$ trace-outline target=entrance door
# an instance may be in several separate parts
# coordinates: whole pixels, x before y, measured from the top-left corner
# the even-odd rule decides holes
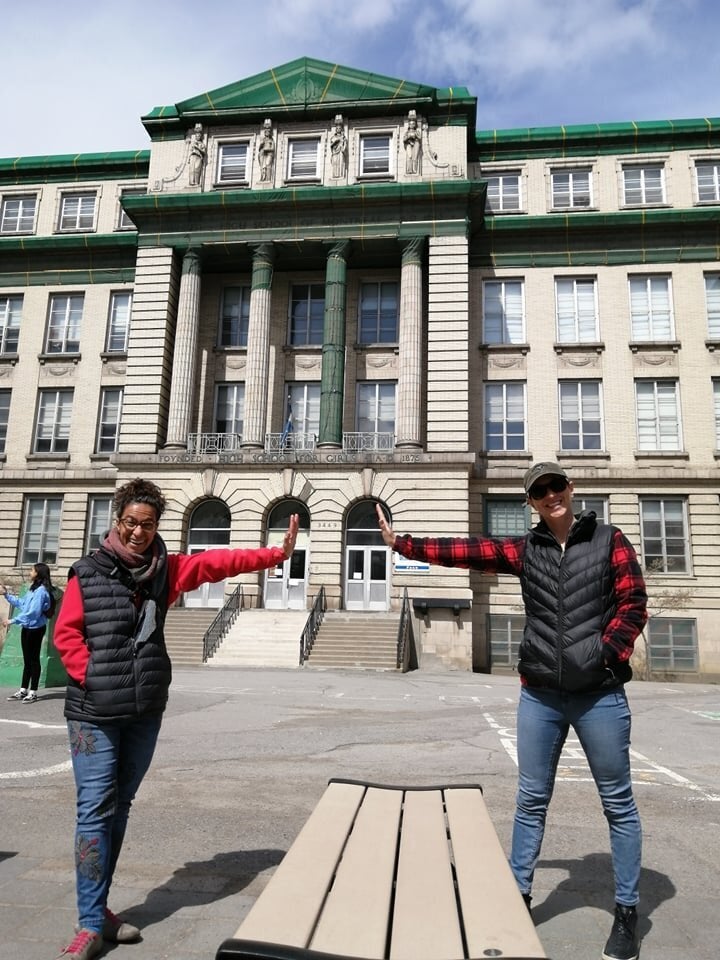
[[[299,518],[299,527],[295,550],[289,559],[267,572],[265,579],[264,605],[266,609],[288,610],[306,610],[309,543],[309,514],[306,507],[301,502],[293,500],[284,500],[273,509],[268,520],[268,546],[280,546],[286,531],[290,514],[297,513]]]
[[[390,552],[386,547],[362,546],[347,546],[346,551],[346,569],[345,606],[347,610],[387,611],[388,607],[388,595]]]
[[[194,511],[190,519],[188,531],[188,554],[195,554],[211,548],[228,546],[230,541],[230,526],[231,518],[228,508],[220,500],[208,500],[199,505]],[[184,607],[202,607],[219,608],[223,606],[225,591],[225,580],[215,583],[205,583],[195,590],[184,594],[183,603]]]

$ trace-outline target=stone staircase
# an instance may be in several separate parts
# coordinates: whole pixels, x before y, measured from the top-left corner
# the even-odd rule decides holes
[[[167,649],[173,666],[197,666],[203,663],[203,638],[210,625],[219,612],[218,608],[199,608],[171,607],[167,613],[165,624],[165,636]]]
[[[308,618],[308,611],[249,609],[240,612],[213,656],[207,662],[207,666],[256,666],[297,668],[299,664],[300,638]]]
[[[355,668],[379,670],[396,670],[397,642],[399,615],[395,614],[339,611],[328,611],[325,615],[305,666],[316,668]]]

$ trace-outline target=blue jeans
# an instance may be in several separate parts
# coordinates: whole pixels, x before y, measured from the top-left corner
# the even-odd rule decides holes
[[[522,687],[517,714],[518,788],[510,864],[521,893],[530,894],[544,833],[547,810],[553,791],[559,758],[570,727],[574,730],[584,751],[600,797],[604,814],[608,822],[614,874],[616,902],[630,907],[638,904],[642,838],[640,819],[632,792],[629,752],[631,715],[623,687],[604,692],[584,694],[573,694]]]
[[[86,722],[68,721],[68,727],[77,798],[77,813],[75,843],[76,885],[79,923],[81,927],[98,932],[102,931],[105,909],[115,867],[122,846],[131,804],[152,760],[162,720],[162,714],[154,714],[134,721],[102,726]]]

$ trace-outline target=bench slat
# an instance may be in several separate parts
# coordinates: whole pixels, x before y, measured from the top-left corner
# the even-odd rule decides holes
[[[403,790],[369,787],[353,827],[311,946],[315,950],[355,957],[383,958],[387,939]]]
[[[332,783],[328,787],[262,893],[235,933],[234,937],[307,947],[354,818],[366,789],[360,784]]]
[[[546,958],[531,918],[525,906],[480,792],[476,789],[453,789],[445,791],[445,800],[466,938],[470,957],[487,957],[489,950],[501,950],[504,957]]]
[[[457,960],[464,956],[453,881],[444,810],[440,791],[407,791],[405,797],[397,876],[397,883],[390,952],[391,960]]]

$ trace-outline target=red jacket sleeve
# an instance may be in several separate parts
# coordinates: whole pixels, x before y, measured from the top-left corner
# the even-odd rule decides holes
[[[276,566],[284,562],[285,558],[282,548],[276,547],[253,549],[211,549],[191,555],[179,554],[168,555],[169,606],[175,601],[180,593],[193,590],[203,583],[214,582],[242,573],[259,571]]]
[[[84,617],[80,587],[76,578],[72,577],[67,583],[53,633],[53,642],[68,675],[77,682],[84,683],[90,654],[85,642]]]

